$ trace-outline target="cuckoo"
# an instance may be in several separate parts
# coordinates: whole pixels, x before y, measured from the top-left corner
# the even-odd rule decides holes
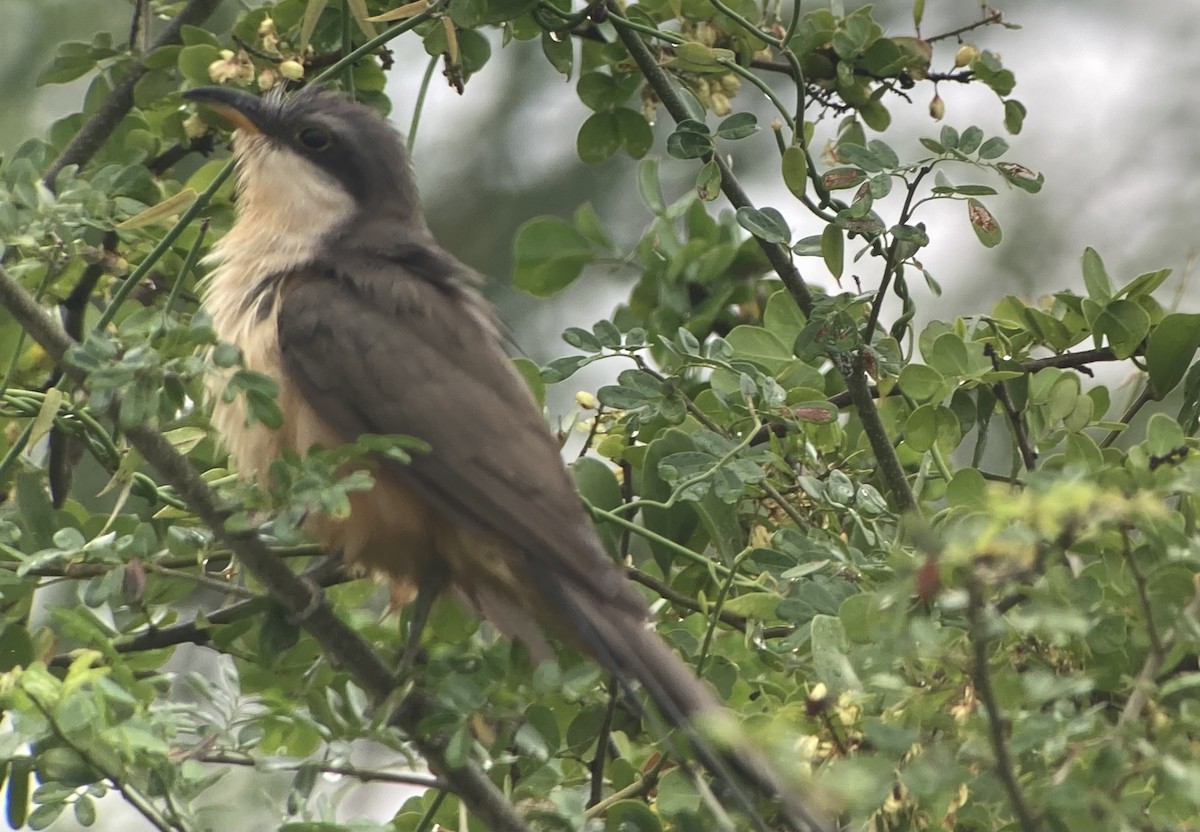
[[[409,435],[429,445],[405,464],[380,456],[372,490],[352,494],[347,518],[312,517],[310,530],[319,541],[353,563],[424,591],[445,585],[505,634],[525,642],[536,658],[549,656],[547,633],[584,652],[628,686],[640,684],[669,724],[684,727],[697,716],[716,717],[723,711],[715,695],[647,624],[648,605],[599,542],[562,462],[559,445],[506,352],[504,335],[476,288],[481,278],[438,245],[424,221],[407,153],[398,135],[380,115],[344,95],[309,87],[295,94],[258,97],[228,88],[200,88],[185,94],[232,122],[237,185],[237,220],[215,248],[203,302],[219,338],[240,347],[244,366],[275,379],[284,423],[276,430],[248,422],[243,400],[215,398],[213,422],[240,472],[263,479],[271,462],[286,452],[345,445],[366,434]],[[790,787],[743,741],[715,754],[694,740],[700,761],[719,777],[730,770],[779,802],[794,829],[819,828]]]

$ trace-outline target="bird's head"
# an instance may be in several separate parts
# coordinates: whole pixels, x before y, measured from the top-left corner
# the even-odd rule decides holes
[[[227,87],[206,87],[186,91],[183,97],[207,106],[236,126],[233,147],[238,160],[238,177],[243,211],[286,211],[297,224],[308,222],[313,231],[363,216],[424,227],[407,153],[396,131],[375,111],[341,94],[309,87],[287,97],[273,92],[261,97]]]

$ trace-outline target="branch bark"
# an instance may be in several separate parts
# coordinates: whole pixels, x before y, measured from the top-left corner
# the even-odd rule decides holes
[[[295,574],[254,532],[226,528],[226,512],[221,508],[216,494],[192,467],[158,431],[143,425],[125,431],[127,439],[176,491],[196,516],[207,525],[297,622],[312,635],[329,661],[347,670],[376,702],[382,702],[393,692],[394,682],[391,671],[364,640],[334,613],[318,585]],[[419,730],[424,708],[406,708],[398,723],[419,752],[492,832],[525,832],[525,826],[506,799],[477,765],[469,763],[458,769],[446,764],[446,743],[442,737]],[[79,383],[86,383],[87,374],[66,356],[74,342],[3,268],[0,266],[0,302],[67,375]]]

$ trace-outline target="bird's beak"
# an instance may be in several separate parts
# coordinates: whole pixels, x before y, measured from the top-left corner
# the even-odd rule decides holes
[[[184,98],[205,105],[230,122],[237,128],[251,134],[261,133],[260,123],[262,114],[262,106],[260,97],[232,88],[211,86],[188,90],[182,93]]]

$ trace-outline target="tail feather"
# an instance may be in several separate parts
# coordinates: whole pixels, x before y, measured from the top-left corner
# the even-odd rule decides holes
[[[586,641],[600,663],[617,676],[628,689],[632,681],[640,684],[668,724],[685,732],[698,758],[714,777],[726,782],[747,811],[753,814],[753,808],[730,774],[731,768],[736,777],[762,794],[778,801],[792,832],[826,832],[832,828],[804,807],[796,786],[787,786],[763,756],[746,741],[735,741],[719,751],[696,728],[696,719],[719,717],[726,710],[710,689],[658,634],[646,628],[643,621],[620,610],[600,606],[594,596],[583,596],[573,593],[574,609],[580,617]]]

